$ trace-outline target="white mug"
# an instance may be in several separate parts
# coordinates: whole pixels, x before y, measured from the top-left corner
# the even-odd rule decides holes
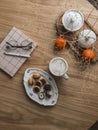
[[[67,61],[63,58],[59,57],[56,57],[52,59],[49,64],[49,69],[52,75],[53,73],[54,76],[61,77],[61,76],[64,77],[64,79],[68,79],[69,77],[67,74],[68,69],[68,65]]]

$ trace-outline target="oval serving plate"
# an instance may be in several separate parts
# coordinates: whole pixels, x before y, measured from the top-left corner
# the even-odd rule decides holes
[[[36,102],[40,104],[41,105],[48,106],[52,106],[56,104],[58,97],[58,89],[54,80],[51,75],[44,71],[40,69],[36,68],[29,68],[27,69],[26,69],[23,80],[24,82],[24,84],[25,90],[30,99],[31,99]],[[34,72],[38,72],[47,80],[47,84],[48,82],[51,86],[52,91],[52,95],[51,98],[47,99],[49,98],[44,98],[43,100],[39,99],[38,94],[33,91],[33,89],[34,85],[30,86],[28,83],[28,79],[32,76]]]

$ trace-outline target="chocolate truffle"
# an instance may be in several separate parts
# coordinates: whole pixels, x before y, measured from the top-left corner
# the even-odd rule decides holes
[[[51,85],[50,84],[46,84],[44,87],[44,90],[47,91],[51,91]]]
[[[40,86],[35,85],[33,89],[34,92],[36,93],[40,92]]]

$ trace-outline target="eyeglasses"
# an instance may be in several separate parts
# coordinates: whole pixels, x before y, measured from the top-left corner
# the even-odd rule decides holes
[[[25,50],[28,50],[32,48],[32,42],[28,41],[30,40],[25,40],[20,43],[17,42],[19,41],[13,40],[6,42],[6,48],[7,50],[14,49],[21,48]]]

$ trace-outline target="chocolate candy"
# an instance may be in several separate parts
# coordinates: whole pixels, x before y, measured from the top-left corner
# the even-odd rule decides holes
[[[44,87],[44,90],[47,91],[51,91],[51,85],[50,84],[46,84]]]
[[[41,98],[41,100],[45,98],[45,93],[44,92],[39,92],[38,94],[40,100]]]

